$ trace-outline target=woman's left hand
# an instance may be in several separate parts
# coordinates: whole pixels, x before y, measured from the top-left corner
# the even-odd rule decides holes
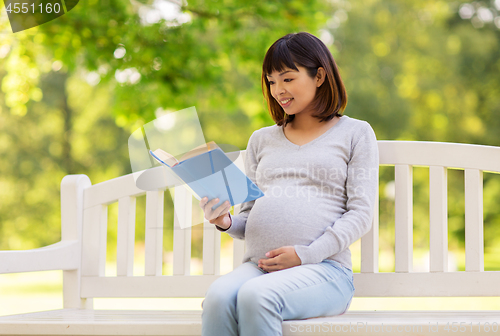
[[[296,266],[301,265],[301,260],[298,256],[293,246],[285,246],[277,249],[272,250],[266,253],[266,256],[270,259],[260,259],[258,265],[262,269],[265,271],[270,272],[281,270],[289,268]]]

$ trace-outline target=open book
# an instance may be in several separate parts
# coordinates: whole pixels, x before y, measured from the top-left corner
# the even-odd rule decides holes
[[[178,160],[172,155],[161,149],[150,150],[150,154],[159,162],[168,167],[183,181],[194,196],[199,200],[206,196],[210,200],[215,198],[219,198],[219,202],[211,208],[215,209],[228,199],[232,206],[257,199],[265,195],[231,160],[216,143],[212,141],[195,148],[186,153]]]

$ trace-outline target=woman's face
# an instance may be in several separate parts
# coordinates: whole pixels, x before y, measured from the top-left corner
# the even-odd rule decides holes
[[[280,73],[275,70],[274,72],[267,76],[270,86],[270,91],[272,95],[282,107],[287,114],[292,115],[306,111],[308,114],[308,107],[315,97],[317,87],[321,86],[324,80],[324,71],[322,67],[319,68],[316,76],[312,79],[307,73],[306,68],[297,65],[298,71],[288,68],[284,68]]]

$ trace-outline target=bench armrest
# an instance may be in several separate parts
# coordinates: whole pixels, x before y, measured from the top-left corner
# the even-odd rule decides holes
[[[61,182],[61,241],[57,243],[44,247],[30,250],[0,251],[0,274],[24,272],[31,272],[53,270],[76,270],[80,268],[81,245],[81,240],[83,216],[83,191],[91,185],[89,178],[85,175],[66,175]]]
[[[0,274],[10,273],[27,272],[54,270],[71,270],[79,268],[80,246],[78,240],[66,240],[45,247],[28,250],[4,251],[0,251]]]

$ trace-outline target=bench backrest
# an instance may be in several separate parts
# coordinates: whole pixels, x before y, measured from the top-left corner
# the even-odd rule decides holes
[[[361,239],[361,273],[354,273],[356,290],[355,295],[360,297],[393,296],[500,296],[500,272],[484,272],[483,221],[483,171],[500,172],[500,147],[430,142],[392,141],[379,141],[380,164],[395,166],[395,272],[379,272],[378,199],[371,231]],[[191,275],[190,269],[191,253],[191,227],[186,228],[192,217],[193,198],[184,187],[175,187],[174,207],[175,211],[173,238],[173,275],[162,275],[163,255],[163,225],[165,188],[151,191],[144,191],[137,188],[133,175],[128,175],[87,187],[83,191],[82,262],[80,276],[80,298],[107,297],[203,297],[208,287],[220,274],[220,245],[221,233],[206,220],[203,224],[203,275]],[[447,205],[447,168],[465,169],[465,218],[466,272],[448,272]],[[429,166],[430,184],[430,272],[412,272],[413,247],[412,166]],[[145,235],[145,276],[133,276],[133,268],[136,215],[136,198],[146,194]],[[107,207],[114,202],[118,203],[117,250],[117,276],[105,276],[107,233]],[[234,239],[233,268],[240,264],[245,250],[245,241]],[[245,150],[235,164],[243,171]],[[235,206],[234,214],[239,213],[239,206]]]

